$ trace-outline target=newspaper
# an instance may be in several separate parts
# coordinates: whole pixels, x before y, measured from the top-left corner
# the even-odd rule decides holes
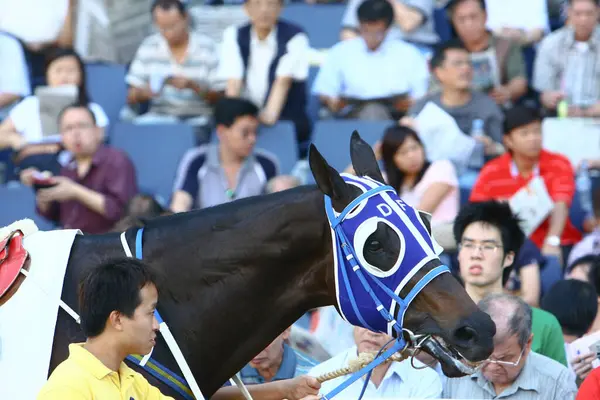
[[[459,172],[464,169],[468,165],[472,155],[476,148],[476,140],[467,134],[462,132],[458,126],[454,118],[436,104],[430,101],[425,106],[415,118],[418,133],[422,141],[427,154],[427,158],[431,161],[444,160],[449,160],[455,164]]]
[[[522,188],[510,198],[509,203],[512,210],[521,220],[521,226],[526,236],[530,236],[548,216],[554,207],[554,204],[548,192],[545,184],[543,180],[539,175],[530,180],[526,186]]]
[[[52,87],[45,86],[36,88],[35,95],[39,102],[39,110],[42,133],[45,141],[51,141],[56,139],[59,133],[58,116],[63,109],[76,101],[78,94],[78,88],[73,85],[63,85],[65,86]]]
[[[598,358],[600,351],[600,330],[589,335],[584,336],[574,341],[567,346],[567,355],[569,360],[572,360],[574,357],[592,352],[597,354],[597,357],[592,363],[593,368],[597,368],[600,364],[600,360]]]
[[[481,91],[486,92],[500,85],[498,70],[495,51],[493,48],[487,50],[479,53],[471,53],[471,59],[473,70],[473,74],[472,87]]]

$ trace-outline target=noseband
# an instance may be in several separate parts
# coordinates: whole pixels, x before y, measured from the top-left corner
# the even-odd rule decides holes
[[[397,337],[393,346],[384,352],[365,368],[355,373],[342,384],[323,398],[330,399],[398,351],[404,351],[408,346],[417,347],[426,339],[426,335],[415,335],[403,327],[404,316],[410,304],[423,288],[439,275],[451,272],[447,266],[441,265],[432,269],[419,280],[404,298],[399,297],[400,292],[417,272],[438,256],[435,251],[435,243],[427,231],[421,218],[416,210],[402,202],[392,187],[378,182],[370,178],[342,174],[343,180],[362,189],[363,193],[346,206],[337,216],[329,197],[325,195],[325,207],[329,223],[332,230],[336,278],[336,286],[338,307],[343,318],[352,324],[361,326],[372,331],[384,332]],[[374,229],[379,221],[388,223],[402,239],[399,259],[390,271],[377,271],[371,266],[361,265],[365,262],[364,257],[358,256],[354,246],[366,235],[359,233],[365,224]],[[405,331],[409,339],[409,344],[404,338]]]

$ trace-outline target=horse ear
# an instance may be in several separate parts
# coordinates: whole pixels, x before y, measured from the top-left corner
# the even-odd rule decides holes
[[[362,139],[355,129],[351,137],[350,149],[352,164],[357,176],[367,176],[383,184],[384,180],[376,159],[375,154],[371,146]]]
[[[432,234],[432,230],[431,225],[432,215],[428,213],[418,210],[417,211],[426,229],[430,235]]]
[[[431,238],[432,243],[434,252],[439,256],[444,250],[437,242],[433,235],[432,230],[431,219],[432,221],[432,215],[426,212],[421,211],[417,210],[419,216]]]
[[[320,190],[326,195],[331,198],[333,208],[338,212],[340,212],[352,201],[351,192],[339,173],[328,164],[320,153],[312,143],[309,147],[309,164],[316,183]]]

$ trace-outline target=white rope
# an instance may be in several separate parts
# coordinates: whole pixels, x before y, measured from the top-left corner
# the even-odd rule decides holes
[[[65,310],[79,325],[80,322],[80,318],[78,314],[69,306],[65,303],[59,298],[58,300],[59,304],[59,306]],[[26,277],[34,283],[35,283],[37,287],[47,296],[50,297],[50,295],[45,291],[43,287],[36,282],[35,281],[35,279],[31,278],[28,271],[23,268],[19,271]]]

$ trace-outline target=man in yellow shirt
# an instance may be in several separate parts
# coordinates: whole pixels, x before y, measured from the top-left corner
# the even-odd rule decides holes
[[[90,270],[80,283],[79,306],[82,330],[87,338],[86,343],[69,345],[70,356],[56,368],[38,395],[38,400],[76,400],[109,399],[140,400],[173,399],[164,395],[141,375],[127,366],[123,360],[130,354],[148,354],[153,347],[159,326],[154,314],[158,298],[154,273],[143,263],[135,259],[125,258],[109,261]],[[283,399],[296,400],[318,392],[320,385],[314,377],[300,376],[292,379],[248,387],[252,396],[264,400]],[[241,398],[241,392],[235,387],[222,388],[213,396],[212,400],[231,400]]]
[[[69,358],[60,364],[54,371],[38,396],[38,400],[118,399],[135,400],[170,399],[154,387],[140,374],[127,367],[123,360],[130,354],[148,354],[153,347],[159,326],[154,314],[158,298],[158,294],[153,273],[146,265],[136,259],[121,259],[109,261],[90,270],[81,283],[79,295],[81,326],[87,338],[86,343],[69,345]]]

